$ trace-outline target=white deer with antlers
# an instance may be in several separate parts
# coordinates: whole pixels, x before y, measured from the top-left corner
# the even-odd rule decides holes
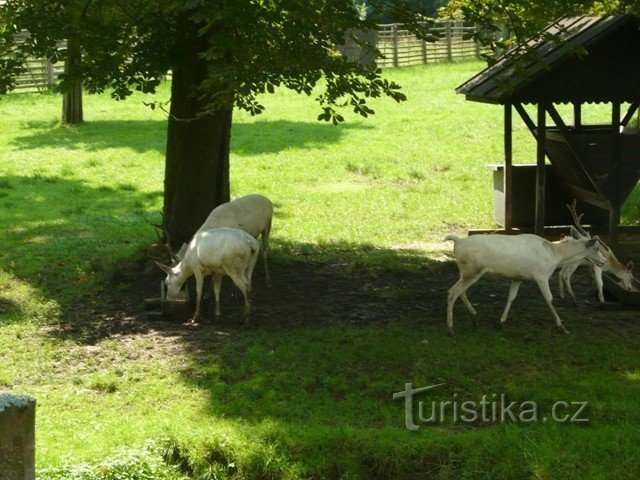
[[[559,296],[564,299],[564,290],[565,286],[571,296],[575,305],[576,299],[571,286],[571,276],[580,265],[589,265],[597,287],[597,292],[600,303],[604,303],[602,271],[614,274],[622,283],[625,289],[634,291],[632,270],[634,265],[631,259],[625,266],[620,262],[609,247],[600,240],[599,243],[599,249],[605,260],[603,268],[588,262],[580,261],[565,266],[560,270],[559,277]],[[591,238],[590,233],[585,230],[581,224],[581,220],[585,213],[577,215],[576,208],[576,200],[574,199],[573,203],[567,206],[573,218],[575,226],[570,228],[572,238],[585,239]]]

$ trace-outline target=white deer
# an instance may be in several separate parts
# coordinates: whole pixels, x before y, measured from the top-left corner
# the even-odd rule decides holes
[[[579,240],[568,238],[558,242],[550,242],[538,236],[529,234],[519,235],[474,235],[463,239],[450,234],[445,239],[454,241],[454,256],[460,270],[460,279],[448,291],[447,322],[449,333],[453,335],[453,305],[460,296],[475,320],[476,312],[466,296],[466,290],[487,273],[512,280],[506,306],[500,320],[500,326],[506,321],[511,305],[523,280],[532,280],[536,282],[554,317],[557,326],[563,333],[568,333],[552,304],[553,297],[549,287],[549,279],[557,267],[585,259],[602,267],[604,260],[597,247],[597,238]]]
[[[239,229],[246,232],[256,239],[262,235],[264,265],[267,285],[271,285],[267,264],[267,252],[269,245],[269,237],[272,224],[273,206],[270,200],[261,194],[250,194],[220,205],[214,209],[196,233],[222,227]],[[187,249],[187,244],[183,244],[179,252],[175,255],[178,261],[182,260]]]
[[[165,282],[167,288],[166,301],[173,301],[178,299],[181,290],[185,282],[191,275],[195,275],[197,298],[196,308],[192,323],[199,320],[204,277],[212,273],[215,298],[215,318],[220,319],[220,289],[222,276],[227,275],[242,292],[245,300],[245,307],[243,315],[244,325],[248,325],[248,319],[251,307],[250,299],[252,274],[257,258],[259,250],[259,243],[253,236],[239,229],[225,228],[218,228],[197,233],[192,239],[186,249],[182,260],[176,266],[167,266],[156,262],[159,268],[163,270],[167,275]]]
[[[625,266],[618,260],[612,251],[604,242],[600,241],[599,246],[600,251],[604,258],[604,265],[602,268],[584,261],[579,261],[572,264],[565,265],[561,270],[559,274],[559,296],[564,300],[564,286],[572,297],[574,305],[577,302],[571,284],[571,276],[580,265],[589,265],[597,287],[597,292],[600,303],[604,303],[603,284],[602,275],[603,271],[611,273],[617,277],[622,283],[624,288],[630,291],[636,290],[633,284],[633,275],[632,271],[634,265],[631,259]],[[572,204],[567,206],[574,220],[575,227],[570,227],[571,237],[578,239],[592,238],[591,236],[582,226],[580,222],[585,213],[577,215],[576,208],[576,202],[575,198]]]

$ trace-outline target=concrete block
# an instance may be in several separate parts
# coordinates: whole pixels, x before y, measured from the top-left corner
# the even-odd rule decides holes
[[[30,397],[1,394],[0,399],[0,480],[35,480],[35,416],[36,400]]]

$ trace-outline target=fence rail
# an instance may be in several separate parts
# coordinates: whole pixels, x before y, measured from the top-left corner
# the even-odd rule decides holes
[[[16,90],[46,90],[54,85],[58,77],[64,70],[64,62],[58,62],[54,64],[47,59],[41,59],[29,58],[25,65],[25,71],[16,78]],[[24,32],[15,36],[15,42],[19,45],[25,42],[29,34]],[[65,48],[65,43],[60,43],[57,48]]]
[[[366,38],[369,42],[374,44],[384,57],[375,60],[376,65],[383,68],[418,65],[435,62],[449,61],[480,58],[481,54],[489,52],[471,38],[464,38],[468,35],[476,32],[478,27],[463,20],[447,20],[430,23],[431,29],[439,34],[439,38],[433,42],[428,42],[420,39],[401,24],[382,24],[374,37]],[[342,54],[353,60],[361,60],[366,56],[362,49],[349,35],[345,46],[342,50]]]
[[[348,33],[346,43],[341,49],[342,54],[353,60],[376,64],[382,68],[418,65],[427,63],[477,58],[486,51],[471,39],[464,39],[465,35],[475,32],[477,27],[461,20],[455,21],[436,21],[431,24],[432,29],[441,35],[436,42],[427,42],[418,38],[401,24],[381,24],[378,31],[364,32],[355,32],[357,36],[376,46],[382,54],[383,58],[374,59],[372,55],[367,55]],[[16,90],[45,90],[54,85],[58,77],[64,70],[63,62],[52,63],[45,59],[28,59],[25,72],[16,79]],[[27,33],[16,36],[16,43],[20,44],[26,40]],[[66,45],[62,43],[58,48],[62,48]]]

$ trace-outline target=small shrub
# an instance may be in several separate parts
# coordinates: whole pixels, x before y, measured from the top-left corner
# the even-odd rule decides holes
[[[65,466],[48,469],[38,472],[37,480],[186,480],[186,477],[179,473],[177,468],[164,462],[160,449],[156,443],[150,441],[140,450],[125,450],[97,464],[82,464],[71,466]]]
[[[409,177],[416,180],[424,180],[426,177],[423,172],[420,171],[416,169],[412,169],[409,173]]]
[[[113,393],[117,391],[119,387],[119,382],[118,378],[115,374],[111,373],[105,374],[97,374],[92,377],[89,384],[90,388],[101,392],[108,393]]]

